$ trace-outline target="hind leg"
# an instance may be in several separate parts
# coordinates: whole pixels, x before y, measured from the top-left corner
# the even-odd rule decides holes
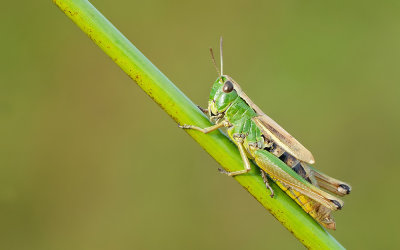
[[[269,186],[269,182],[265,172],[261,169],[260,168],[261,175],[266,186],[270,191],[271,192],[270,197],[273,198],[274,196],[274,192],[270,185]]]

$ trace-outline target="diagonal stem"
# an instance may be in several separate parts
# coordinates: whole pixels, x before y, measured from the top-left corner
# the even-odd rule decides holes
[[[201,127],[207,127],[211,124],[198,108],[122,34],[90,3],[85,0],[53,0],[58,7],[76,24],[127,74],[167,113],[179,124],[195,124]],[[307,214],[275,184],[270,183],[275,192],[275,197],[271,199],[257,168],[252,162],[252,170],[247,174],[234,177],[237,181],[284,225],[306,247],[314,249],[344,249],[341,245],[327,232]],[[235,145],[224,135],[219,130],[206,135],[200,132],[190,130],[186,132],[192,137],[227,171],[235,171],[243,168],[241,157]]]

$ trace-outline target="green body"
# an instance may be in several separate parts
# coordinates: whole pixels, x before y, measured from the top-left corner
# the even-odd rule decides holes
[[[310,187],[311,185],[288,166],[276,157],[271,157],[271,153],[264,149],[265,145],[264,138],[260,129],[252,119],[259,115],[237,94],[236,90],[226,94],[222,89],[226,79],[223,75],[215,81],[210,94],[209,105],[210,114],[218,115],[219,114],[224,113],[223,119],[228,121],[232,126],[228,130],[228,134],[234,142],[237,135],[244,135],[243,145],[247,152],[249,157],[256,160],[256,162],[265,161],[264,159],[275,159],[267,164],[257,164],[262,168],[264,168],[272,165],[280,167],[268,170],[264,169],[272,176],[275,176],[274,172],[279,171],[279,176],[286,175],[290,178],[292,178],[306,186]]]
[[[267,117],[243,92],[238,84],[230,77],[226,75],[222,75],[214,82],[210,95],[208,109],[211,121],[215,122],[216,125],[206,129],[202,129],[191,125],[184,127],[195,129],[207,133],[223,126],[228,128],[228,134],[232,140],[238,147],[241,153],[245,168],[242,170],[231,172],[227,172],[221,171],[231,176],[244,174],[250,171],[250,164],[248,158],[254,159],[258,166],[272,178],[287,187],[307,197],[326,207],[329,210],[337,210],[342,208],[343,202],[336,197],[319,189],[321,183],[326,190],[332,191],[340,195],[349,194],[351,187],[346,184],[323,174],[309,167],[307,163],[298,158],[296,155],[304,155],[304,152],[309,152],[292,137],[270,118],[266,119]],[[329,218],[329,213],[324,213],[324,223],[334,221]],[[280,157],[289,158],[284,162],[279,159]],[[318,182],[314,175],[321,177]],[[270,188],[265,177],[266,186]],[[271,189],[271,196],[273,196],[273,190]],[[314,161],[310,152],[312,162]],[[306,204],[299,204],[303,207]],[[335,228],[332,223],[331,228]],[[291,148],[295,148],[294,152]],[[290,153],[286,149],[291,150]]]
[[[250,152],[249,145],[253,145],[262,148],[264,144],[264,140],[261,131],[252,119],[258,115],[235,91],[228,93],[222,91],[223,82],[225,81],[224,77],[219,77],[213,85],[210,95],[209,104],[210,114],[215,114],[217,115],[224,112],[224,119],[233,125],[228,130],[228,134],[232,139],[233,135],[241,134],[245,134],[244,145],[250,154],[254,159],[254,155]]]

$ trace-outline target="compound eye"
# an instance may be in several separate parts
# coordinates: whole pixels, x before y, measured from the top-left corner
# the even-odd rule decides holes
[[[223,92],[228,93],[230,93],[234,88],[233,83],[230,81],[226,81],[223,87]]]

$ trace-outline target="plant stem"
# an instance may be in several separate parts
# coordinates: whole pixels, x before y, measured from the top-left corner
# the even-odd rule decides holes
[[[195,124],[201,127],[206,127],[211,125],[208,120],[196,106],[161,72],[121,33],[91,4],[85,0],[53,0],[58,7],[76,24],[127,74],[166,112],[179,124]],[[258,168],[252,163],[252,171],[248,174],[241,175],[234,177],[237,181],[284,225],[306,247],[314,249],[344,249],[339,243],[304,211],[274,183],[270,183],[275,192],[275,197],[271,198],[260,176]],[[227,171],[235,171],[243,168],[243,164],[237,148],[225,135],[218,131],[206,135],[189,129],[187,133],[192,137]]]

